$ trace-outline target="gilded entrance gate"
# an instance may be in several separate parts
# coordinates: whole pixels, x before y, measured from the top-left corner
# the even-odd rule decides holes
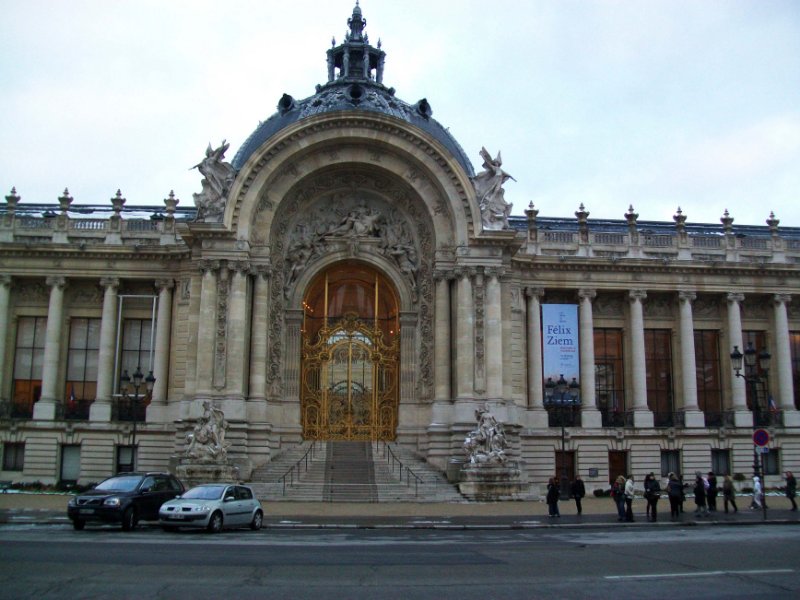
[[[301,403],[303,434],[306,439],[323,440],[394,440],[396,433],[398,408],[399,338],[397,331],[396,300],[386,281],[372,270],[362,266],[344,265],[331,270],[313,286],[304,303],[305,313],[303,336],[301,387]]]

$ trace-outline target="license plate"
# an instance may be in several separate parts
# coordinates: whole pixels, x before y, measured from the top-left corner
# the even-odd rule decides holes
[[[87,515],[91,514],[94,514],[94,509],[88,508],[82,508],[84,509],[79,509],[79,514]]]
[[[184,515],[176,514],[178,515],[170,515],[168,518],[168,519],[173,520],[182,520],[185,518]]]

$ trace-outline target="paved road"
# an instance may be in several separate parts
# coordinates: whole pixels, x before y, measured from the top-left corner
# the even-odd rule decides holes
[[[215,537],[198,531],[169,534],[150,528],[128,534],[106,527],[78,533],[65,526],[6,525],[0,529],[0,598],[232,598],[352,599],[371,598],[392,599],[435,598],[443,600],[473,598],[608,598],[619,596],[640,599],[673,597],[734,598],[795,597],[800,594],[800,534],[797,526],[696,527],[566,530],[441,531],[437,530],[283,530],[226,532]]]

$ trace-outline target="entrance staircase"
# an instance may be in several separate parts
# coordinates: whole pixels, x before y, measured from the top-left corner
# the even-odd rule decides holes
[[[448,482],[443,474],[411,452],[394,443],[331,441],[327,442],[305,442],[291,447],[261,468],[254,470],[250,484],[258,498],[268,501],[322,502],[465,502],[456,487]]]

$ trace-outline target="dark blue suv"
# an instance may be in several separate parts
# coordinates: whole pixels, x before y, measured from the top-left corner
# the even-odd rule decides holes
[[[105,480],[92,489],[72,498],[68,504],[68,515],[75,530],[82,530],[87,522],[121,523],[123,531],[132,531],[140,520],[158,520],[160,507],[163,503],[176,497],[184,492],[184,487],[178,479],[169,473],[123,473]]]

